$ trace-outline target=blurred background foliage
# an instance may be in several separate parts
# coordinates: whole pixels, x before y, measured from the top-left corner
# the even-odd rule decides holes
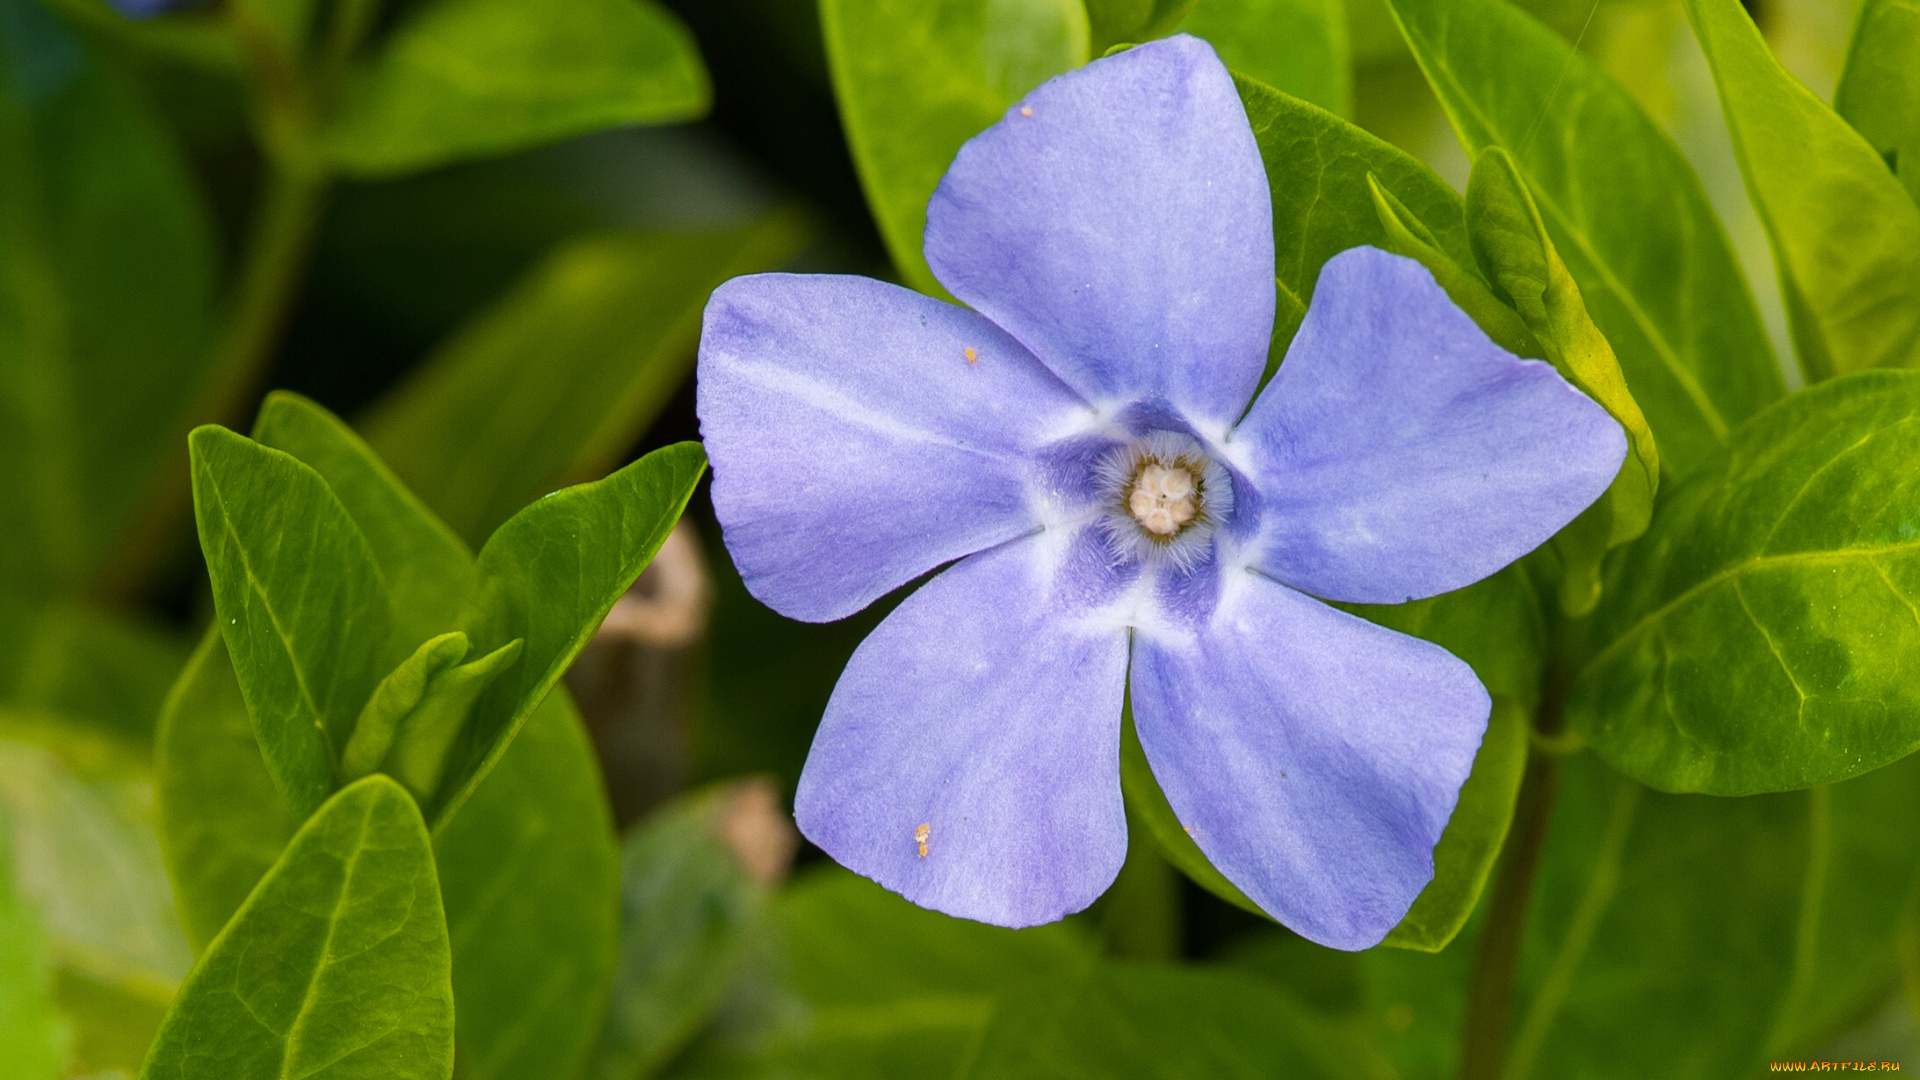
[[[186,430],[212,420],[244,430],[268,389],[292,389],[344,417],[471,547],[529,500],[698,433],[689,376],[706,294],[730,275],[777,269],[867,274],[937,291],[918,253],[926,197],[954,148],[1043,78],[1121,43],[1183,28],[1212,40],[1232,68],[1350,119],[1465,188],[1470,165],[1383,0],[1114,0],[566,0],[567,18],[540,18],[525,0],[236,1],[132,21],[100,0],[0,0],[0,809],[0,1076],[131,1074],[193,954],[153,829],[153,726],[212,609],[186,498]],[[1012,933],[921,912],[801,850],[795,862],[783,812],[839,668],[887,606],[826,627],[792,623],[751,600],[732,570],[702,491],[671,566],[641,584],[697,613],[676,633],[604,634],[570,680],[595,737],[622,829],[621,929],[606,1023],[588,1052],[545,1074],[486,1063],[463,1044],[462,1075],[719,1076],[1443,1076],[1452,1073],[1475,922],[1444,952],[1329,953],[1180,878],[1142,839],[1110,896],[1064,925]],[[1584,1075],[1731,1076],[1758,1051],[1920,1061],[1893,954],[1848,934],[1909,902],[1898,851],[1810,849],[1806,820],[1914,821],[1920,782],[1911,762],[1833,790],[1734,800],[1654,794],[1581,757],[1568,770],[1529,949],[1511,1076],[1543,1060],[1594,1062]],[[1709,68],[1679,0],[1513,0],[1609,73],[1680,148],[1729,233],[1789,387],[1801,381],[1767,236],[1747,196]],[[1748,0],[1746,5],[1789,72],[1829,101],[1846,58],[1854,5],[1844,0]],[[1839,996],[1773,990],[1808,935],[1830,937]],[[890,32],[888,17],[923,3],[983,41],[979,57]],[[1804,862],[1836,866],[1825,919],[1802,919]],[[933,106],[888,92],[890,81],[934,73],[944,95]]]

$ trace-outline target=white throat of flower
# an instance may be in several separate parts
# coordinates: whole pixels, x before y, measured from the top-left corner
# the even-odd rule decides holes
[[[1210,457],[1193,437],[1179,432],[1155,431],[1106,453],[1095,465],[1095,480],[1102,506],[1101,525],[1119,557],[1149,562],[1170,561],[1184,570],[1203,560],[1214,531],[1233,508],[1233,489],[1225,469]]]

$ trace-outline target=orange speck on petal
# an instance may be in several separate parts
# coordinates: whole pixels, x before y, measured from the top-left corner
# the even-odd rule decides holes
[[[927,823],[923,823],[916,828],[913,835],[918,847],[918,855],[924,859],[928,853],[928,842],[931,826]]]
[[[1020,110],[1022,116],[1030,117],[1034,115],[1034,110],[1028,106],[1023,106]]]
[[[976,349],[972,347],[967,347],[963,350],[966,360],[970,365],[976,363],[978,359]]]

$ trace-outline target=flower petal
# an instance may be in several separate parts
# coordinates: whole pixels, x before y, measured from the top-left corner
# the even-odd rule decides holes
[[[839,862],[928,909],[1014,928],[1049,922],[1086,907],[1111,884],[1125,858],[1126,831],[1117,770],[1127,646],[1125,623],[1089,608],[1121,587],[1099,538],[1086,530],[1060,569],[1040,536],[968,557],[907,598],[859,647],[837,684],[800,779],[795,804],[800,831]]]
[[[963,146],[929,204],[924,247],[930,268],[947,289],[1014,335],[1079,392],[1097,402],[1160,397],[1193,419],[1225,427],[1242,413],[1264,368],[1276,306],[1270,196],[1257,145],[1230,77],[1208,44],[1184,35],[1135,47],[1044,83],[996,124]]]
[[[1299,934],[1329,947],[1353,950],[1374,946],[1397,924],[1433,875],[1432,851],[1453,810],[1486,726],[1491,700],[1468,666],[1439,647],[1346,615],[1252,572],[1233,573],[1213,617],[1189,632],[1162,627],[1137,631],[1131,668],[1135,725],[1152,769],[1174,810],[1207,857],[1253,901]]]
[[[1046,493],[1031,461],[1032,451],[1088,413],[1085,404],[1010,337],[973,312],[887,284],[857,277],[768,274],[733,279],[716,290],[706,309],[698,372],[698,415],[714,473],[713,501],[728,547],[752,594],[786,616],[817,622],[843,617],[938,565],[1037,529],[1034,507]]]
[[[1371,248],[1354,248],[1326,262],[1309,309],[1283,364],[1228,442],[1244,445],[1248,468],[1265,499],[1265,534],[1254,564],[1283,582],[1325,599],[1394,604],[1457,589],[1485,577],[1543,543],[1605,492],[1623,462],[1628,444],[1618,422],[1543,362],[1520,360],[1493,343],[1415,261]]]

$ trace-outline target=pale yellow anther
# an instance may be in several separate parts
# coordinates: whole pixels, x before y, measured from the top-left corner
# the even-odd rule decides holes
[[[1171,536],[1195,518],[1197,512],[1195,480],[1191,472],[1180,466],[1164,466],[1158,463],[1148,463],[1139,471],[1128,497],[1128,509],[1146,530],[1158,536]]]

